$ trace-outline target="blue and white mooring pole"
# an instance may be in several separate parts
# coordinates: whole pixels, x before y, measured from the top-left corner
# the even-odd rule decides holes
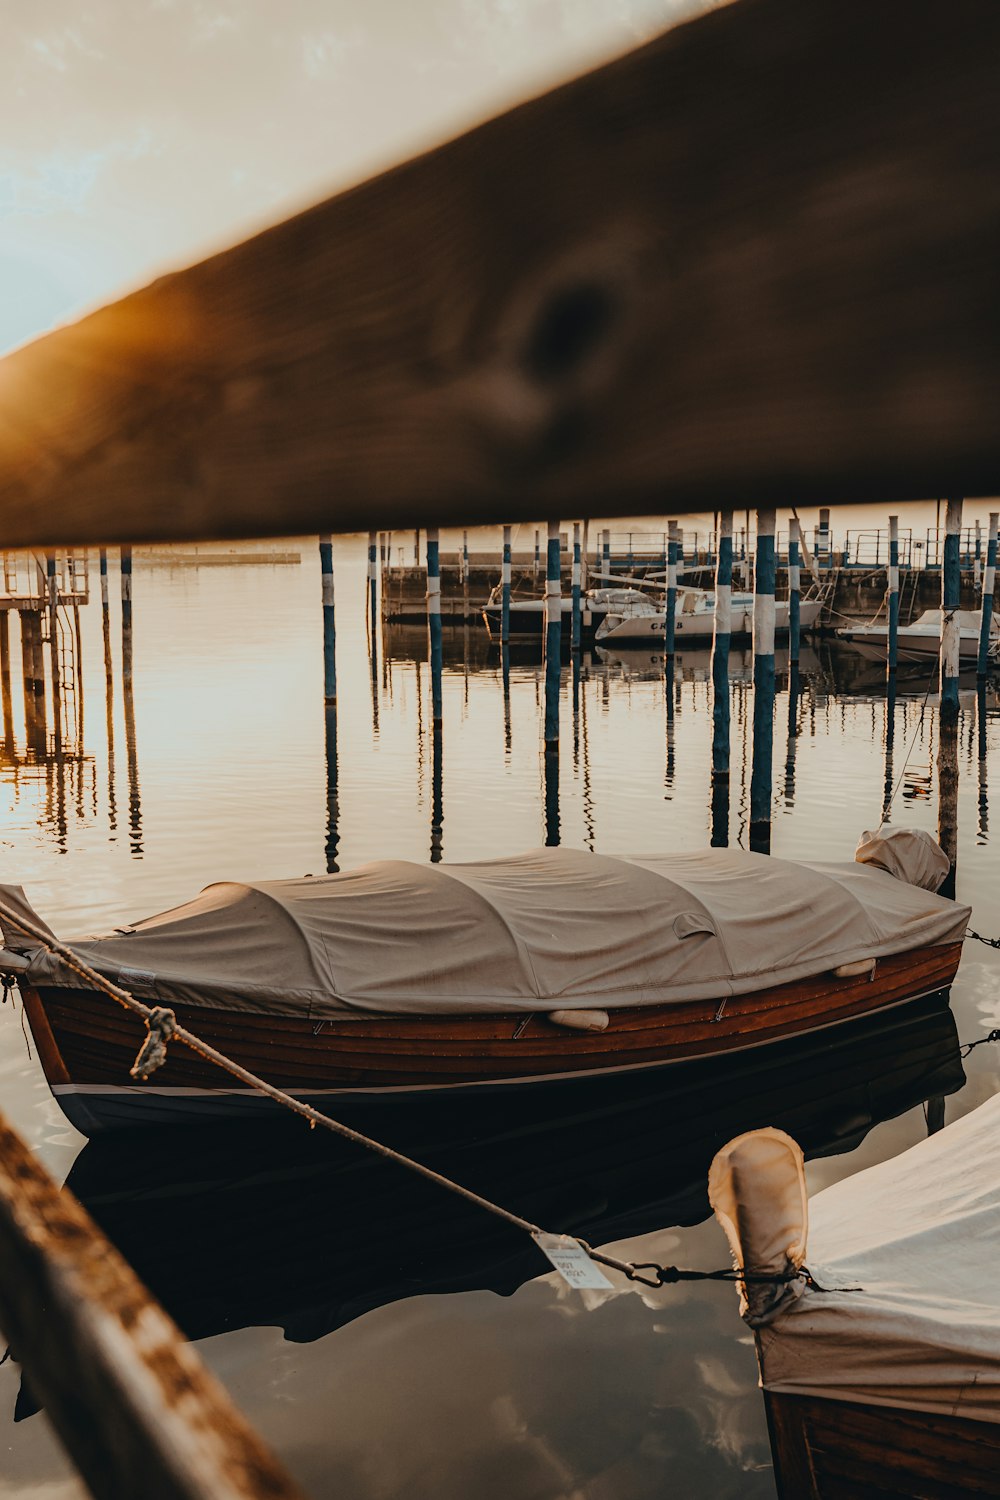
[[[900,607],[899,550],[898,516],[892,515],[889,518],[889,560],[887,573],[888,595],[887,603],[888,619],[887,660],[887,677],[895,677],[898,665],[898,634]]]
[[[122,622],[124,627],[131,628],[132,620],[132,547],[123,545],[120,550],[121,593],[122,609]]]
[[[611,566],[610,533],[610,529],[604,529],[602,543],[602,572],[605,576],[605,581],[607,581]]]
[[[712,782],[728,781],[730,769],[730,700],[728,672],[732,627],[733,529],[733,510],[722,510],[719,515],[715,591],[712,667],[713,688]]]
[[[959,708],[960,626],[958,615],[960,603],[960,562],[959,553],[963,503],[961,499],[949,499],[947,503],[942,578],[942,614],[940,654],[941,719],[957,720]]]
[[[832,568],[832,552],[830,522],[830,511],[827,507],[819,510],[819,519],[816,544],[817,560],[822,557],[822,566],[825,570]]]
[[[800,521],[793,516],[789,523],[788,566],[789,612],[789,662],[790,668],[798,666],[800,657],[800,552],[801,534]]]
[[[367,571],[372,639],[374,644],[377,619],[378,554],[378,541],[376,532],[372,531],[368,535],[368,564]]]
[[[559,739],[559,700],[561,669],[561,638],[562,620],[560,534],[558,521],[548,521],[545,611],[545,655],[546,659],[544,740],[547,751],[557,748]]]
[[[757,514],[757,529],[753,626],[754,698],[753,732],[753,751],[750,808],[750,848],[759,852],[770,853],[773,744],[773,723],[775,692],[775,533],[776,517],[774,509],[758,509]]]
[[[325,703],[334,705],[337,699],[335,604],[332,538],[329,534],[320,535],[319,542],[322,588],[324,684]]]
[[[977,675],[981,680],[988,674],[994,601],[996,570],[999,513],[990,513],[986,560],[982,578],[982,615],[977,670]]]
[[[442,667],[443,661],[442,640],[439,533],[437,528],[428,528],[426,532],[426,565],[427,611],[432,691],[432,716],[435,724],[440,724],[443,716],[442,679]]]
[[[502,590],[501,617],[501,643],[505,645],[509,642],[510,626],[511,578],[511,526],[503,526]]]
[[[575,652],[580,649],[581,641],[581,531],[579,523],[574,523],[573,536],[571,649]]]
[[[672,658],[675,653],[677,588],[678,556],[678,523],[671,520],[668,524],[668,552],[666,574],[665,645],[665,652],[668,659]]]
[[[132,689],[133,655],[132,626],[132,547],[123,545],[120,549],[120,576],[122,623],[122,656],[123,688],[126,694],[130,696]]]
[[[107,614],[109,610],[108,560],[106,548],[102,547],[99,551],[100,590],[102,607],[102,613]]]

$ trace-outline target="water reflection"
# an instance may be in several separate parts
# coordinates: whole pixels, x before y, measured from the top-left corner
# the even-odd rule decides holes
[[[324,708],[325,730],[326,792],[326,815],[325,868],[327,873],[338,872],[339,818],[339,789],[337,723],[337,702],[326,701]]]
[[[475,620],[442,631],[438,659],[426,624],[374,630],[363,543],[337,540],[339,695],[324,706],[321,584],[315,539],[302,546],[302,566],[166,572],[139,558],[132,625],[117,632],[117,598],[68,625],[78,686],[106,708],[84,720],[61,660],[62,744],[52,732],[51,653],[13,618],[0,640],[5,867],[32,890],[59,932],[91,930],[133,911],[164,909],[214,879],[299,875],[379,857],[474,859],[518,852],[544,839],[616,854],[748,843],[753,701],[751,653],[736,649],[715,676],[710,649],[677,651],[670,675],[663,653],[587,650],[544,660],[542,641],[498,649]],[[316,1496],[333,1492],[346,1472],[353,1494],[429,1493],[510,1493],[584,1493],[653,1500],[667,1471],[685,1493],[764,1498],[773,1494],[753,1359],[725,1289],[620,1297],[591,1314],[542,1272],[532,1247],[419,1193],[367,1159],[351,1162],[304,1131],[294,1135],[294,1166],[264,1143],[180,1151],[172,1136],[146,1176],[98,1142],[84,1149],[74,1179],[194,1333],[273,1323],[295,1338],[337,1337],[294,1352],[259,1333],[212,1340],[204,1351]],[[448,1124],[428,1149],[513,1202],[600,1238],[639,1236],[638,1257],[717,1265],[723,1250],[712,1225],[701,1226],[705,1162],[729,1132],[778,1119],[819,1152],[856,1146],[873,1121],[959,1088],[951,1031],[924,1047],[871,1037],[851,1064],[835,1036],[781,1079],[758,1057],[712,1084],[626,1100],[631,1124],[574,1108],[560,1122],[527,1119],[524,1105],[467,1130]],[[805,645],[797,678],[777,652],[772,848],[785,857],[850,859],[856,835],[882,818],[938,828],[938,700],[925,663],[903,664],[888,694],[884,665],[837,646]],[[989,757],[996,752],[997,694],[965,689],[953,759],[958,778],[957,850],[959,891],[984,905],[978,930],[995,933],[996,862],[989,841]],[[15,1025],[0,1053],[5,1103],[36,1146],[66,1167],[79,1146],[54,1110]],[[963,1041],[996,1024],[1000,959],[967,952],[956,987]],[[855,1157],[817,1157],[810,1172],[846,1173],[909,1144],[925,1124],[918,1110],[869,1134]],[[960,1112],[997,1088],[999,1060],[983,1047],[970,1058],[971,1083],[947,1109]],[[544,754],[545,684],[557,688],[566,735],[559,760]],[[716,775],[715,710],[725,705],[729,776]],[[328,1407],[334,1396],[351,1421],[328,1438]],[[366,1467],[377,1450],[386,1469],[377,1484]],[[10,1369],[0,1372],[0,1399],[13,1398]],[[486,1287],[513,1294],[497,1304]]]
[[[129,849],[134,856],[141,857],[143,852],[141,795],[139,777],[134,703],[131,593],[127,607],[123,596],[122,635],[122,665],[128,796]]]
[[[549,1268],[530,1238],[506,1223],[348,1142],[282,1123],[157,1131],[93,1139],[82,1150],[66,1182],[190,1338],[200,1338],[246,1326],[277,1325],[292,1342],[313,1342],[382,1304],[423,1294],[486,1289],[506,1295]],[[954,1020],[942,996],[839,1030],[830,1038],[772,1047],[764,1058],[748,1055],[619,1080],[568,1083],[559,1113],[543,1112],[522,1092],[517,1107],[466,1098],[408,1110],[387,1106],[378,1113],[378,1135],[535,1223],[604,1244],[708,1219],[707,1169],[717,1146],[744,1130],[771,1123],[791,1132],[811,1157],[853,1150],[874,1125],[928,1099],[951,1094],[964,1083]],[[18,1416],[28,1415],[32,1402],[22,1394]]]

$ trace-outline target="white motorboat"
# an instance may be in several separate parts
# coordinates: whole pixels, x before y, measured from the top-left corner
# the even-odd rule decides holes
[[[926,610],[914,621],[898,628],[897,649],[900,660],[939,656],[942,610]],[[883,620],[839,628],[836,633],[838,638],[867,654],[872,654],[884,659],[888,645],[888,620]],[[978,657],[981,628],[981,613],[977,610],[961,610],[956,612],[959,629],[959,655],[961,661],[974,662]],[[992,614],[990,637],[991,651],[995,651],[1000,640],[1000,616]]]
[[[601,587],[587,591],[581,602],[581,631],[588,637],[602,624],[608,610],[630,608],[635,601],[646,602],[645,597],[638,589]],[[545,634],[545,596],[513,597],[510,601],[509,631],[511,639],[537,638]],[[492,641],[501,640],[502,584],[494,587],[483,610],[483,617]],[[572,621],[572,596],[568,592],[561,597],[562,627],[568,636]]]
[[[666,633],[666,612],[664,604],[636,592],[619,605],[608,603],[603,620],[595,632],[595,641],[605,645],[639,644]],[[705,641],[712,637],[714,628],[715,595],[708,591],[680,586],[678,590],[677,608],[675,615],[675,638],[678,642]],[[754,596],[751,592],[733,593],[731,602],[732,636],[738,638],[752,635]],[[810,630],[817,625],[823,601],[818,597],[799,600],[800,630]],[[775,633],[787,632],[789,627],[789,601],[782,600],[775,603]]]

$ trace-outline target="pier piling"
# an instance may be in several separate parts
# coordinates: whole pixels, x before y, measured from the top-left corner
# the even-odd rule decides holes
[[[712,781],[728,783],[730,763],[730,719],[729,660],[732,622],[733,530],[733,511],[725,510],[720,513],[718,529],[712,661],[713,706]]]
[[[986,563],[982,578],[982,614],[977,669],[977,675],[981,682],[988,674],[993,611],[997,553],[998,525],[1000,514],[993,512],[989,517]]]
[[[668,524],[668,535],[666,581],[665,640],[665,651],[667,660],[672,660],[675,654],[678,553],[678,523],[671,520]]]
[[[131,546],[123,545],[120,550],[121,595],[122,607],[122,626],[131,629],[132,621],[132,566],[133,562]]]
[[[789,613],[789,661],[790,669],[797,669],[800,657],[800,552],[801,530],[799,520],[793,516],[789,523],[788,566]]]
[[[374,642],[377,619],[378,558],[377,553],[377,533],[371,530],[368,535],[368,565],[367,570],[370,618],[372,634],[372,639]]]
[[[9,612],[3,609],[0,613],[0,697],[2,701],[3,742],[8,753],[12,752],[14,743],[9,627]]]
[[[440,724],[443,716],[442,697],[442,631],[439,533],[437,527],[426,530],[426,562],[427,612],[432,690],[432,717],[435,724]]]
[[[753,736],[749,840],[751,849],[764,853],[770,853],[773,743],[773,722],[775,691],[775,510],[761,508],[757,513],[757,527],[753,629],[753,663],[754,685]]]
[[[45,753],[47,736],[44,667],[40,610],[21,610],[19,614],[21,634],[22,671],[26,739],[28,747],[37,755]]]
[[[729,841],[730,715],[729,661],[732,624],[733,534],[733,510],[721,510],[718,515],[716,529],[716,563],[712,658],[713,714],[711,797],[711,843],[713,847],[727,847]]]
[[[960,603],[960,564],[959,553],[963,503],[961,499],[949,499],[947,503],[942,573],[940,667],[941,721],[957,721],[959,709],[959,676],[960,626],[958,618]]]
[[[887,573],[887,601],[888,623],[887,652],[887,676],[890,682],[894,681],[898,663],[898,632],[900,608],[899,575],[899,549],[898,516],[892,514],[889,518],[889,559]]]
[[[501,625],[501,643],[506,646],[509,642],[510,624],[511,577],[511,529],[510,525],[504,525],[503,531],[502,586]]]
[[[327,704],[335,705],[337,696],[336,657],[335,600],[332,541],[331,535],[326,534],[319,538],[322,586],[324,680],[324,696]]]
[[[48,616],[51,690],[53,713],[53,731],[55,752],[60,754],[62,746],[62,692],[59,644],[59,622],[58,618],[59,596],[55,554],[49,551],[46,556],[47,611]]]
[[[827,507],[819,510],[819,518],[816,541],[817,565],[828,570],[832,568],[832,553],[830,523],[830,511]]]
[[[562,620],[560,534],[559,521],[549,521],[548,526],[545,612],[545,710],[544,741],[547,750],[557,748],[559,739],[559,701],[561,666],[561,640]]]
[[[571,650],[578,653],[581,643],[581,536],[579,523],[574,523],[573,532],[572,595]]]

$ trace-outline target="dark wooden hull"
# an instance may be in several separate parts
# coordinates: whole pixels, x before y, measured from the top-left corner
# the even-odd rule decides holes
[[[581,1032],[554,1025],[544,1014],[429,1017],[356,1015],[320,1022],[284,1016],[177,1005],[177,1018],[206,1041],[275,1084],[322,1106],[345,1100],[364,1103],[467,1091],[554,1088],[572,1079],[623,1075],[768,1044],[854,1019],[950,986],[961,956],[961,943],[921,948],[879,961],[873,976],[842,978],[827,974],[729,999],[616,1010],[604,1032]],[[68,1117],[86,1133],[117,1125],[237,1114],[271,1105],[179,1043],[171,1045],[167,1062],[147,1084],[136,1084],[128,1074],[145,1032],[140,1020],[101,993],[48,988],[25,991],[25,1007],[48,1082]]]
[[[956,1417],[809,1397],[764,1393],[780,1500],[948,1500],[961,1496],[1000,1497],[1000,1426]]]

